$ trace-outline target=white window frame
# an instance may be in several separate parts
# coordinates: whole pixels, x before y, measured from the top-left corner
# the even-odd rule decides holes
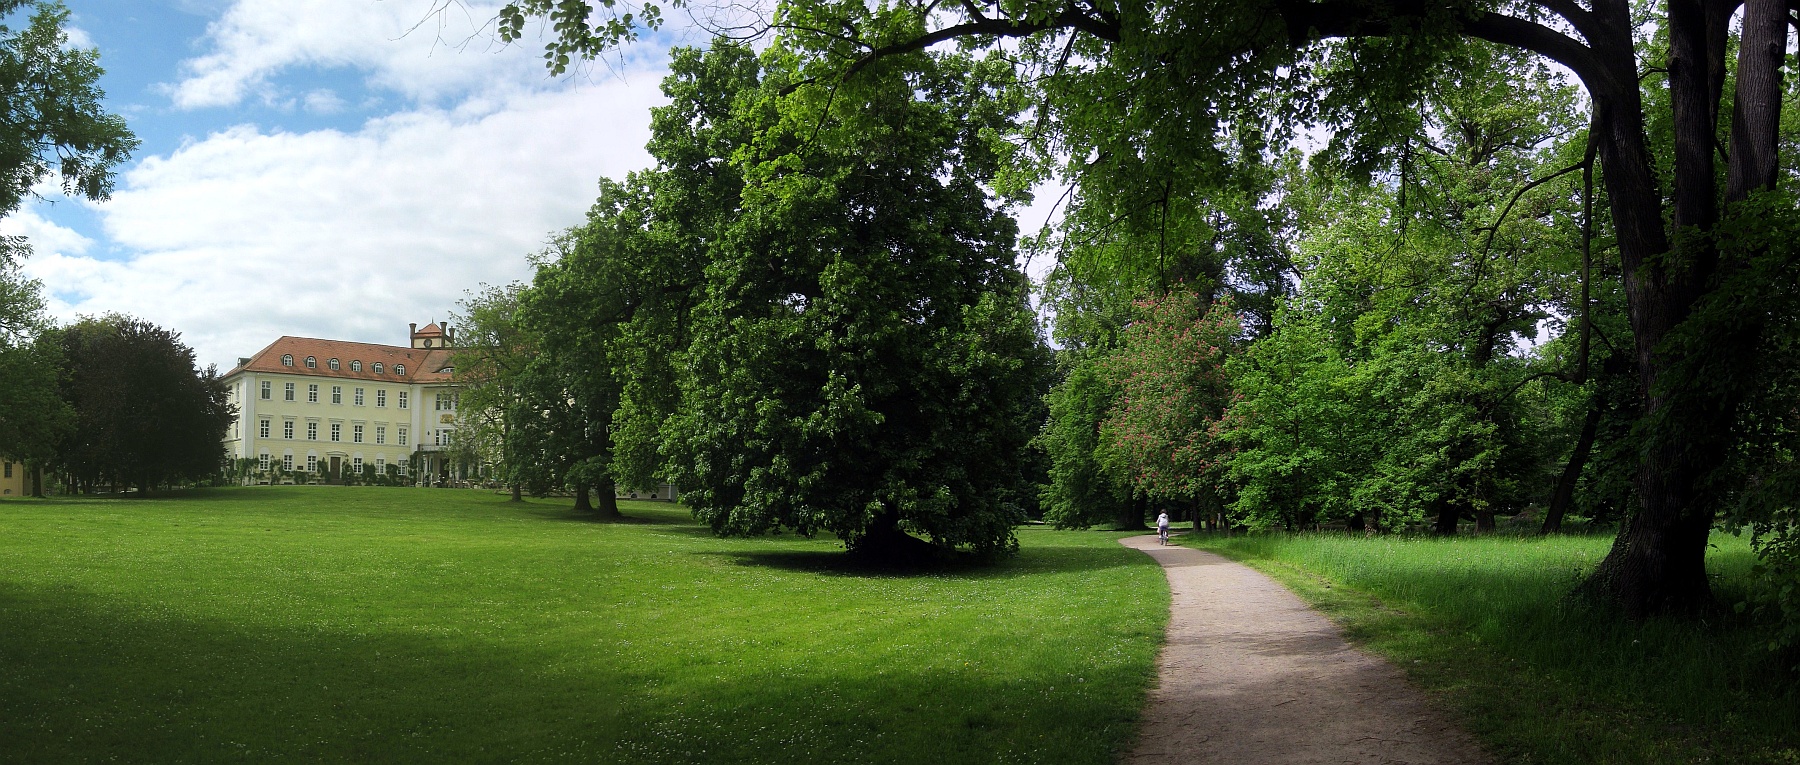
[[[409,396],[408,391],[397,391],[397,408],[402,409],[409,409]]]
[[[318,422],[314,421],[309,421],[307,424],[307,440],[312,441],[318,441]]]
[[[387,396],[387,389],[377,389],[375,399],[375,406],[379,408],[385,408]]]
[[[296,384],[292,382],[284,383],[284,401],[296,401]]]
[[[319,386],[316,384],[308,384],[308,403],[318,403],[319,399]]]
[[[396,441],[397,445],[404,446],[408,445],[408,428],[403,426],[397,428]]]
[[[260,390],[262,400],[272,400],[272,382],[265,380],[266,381],[261,381]]]
[[[334,385],[331,389],[331,404],[342,404],[342,386]]]
[[[376,425],[374,428],[374,443],[378,445],[382,445],[386,443],[386,435],[387,427],[383,425]]]
[[[341,429],[342,427],[340,423],[331,423],[329,430],[329,440],[332,442],[341,442]]]
[[[356,406],[363,406],[365,402],[365,389],[361,387],[357,387],[353,389],[353,404]]]
[[[288,419],[284,419],[283,424],[283,436],[284,440],[293,440],[295,432],[294,424],[294,420]]]
[[[352,443],[363,443],[364,433],[364,425],[360,424],[352,424]]]
[[[267,439],[271,437],[272,422],[272,418],[261,418],[258,432],[260,438]]]

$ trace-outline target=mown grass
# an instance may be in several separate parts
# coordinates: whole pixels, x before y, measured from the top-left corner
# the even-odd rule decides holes
[[[1022,530],[1023,553],[1005,563],[906,575],[849,569],[834,542],[792,538],[717,540],[671,504],[622,503],[633,523],[592,524],[552,501],[515,504],[478,492],[340,487],[256,487],[209,491],[175,499],[0,501],[0,759],[21,762],[99,761],[626,762],[1032,762],[1103,763],[1132,736],[1167,613],[1167,587],[1149,558],[1115,544],[1116,534]]]
[[[1361,538],[1336,533],[1237,537],[1189,535],[1182,542],[1226,554],[1274,576],[1345,627],[1348,636],[1400,664],[1417,684],[1439,693],[1461,711],[1469,728],[1508,763],[1800,763],[1800,683],[1787,660],[1767,651],[1768,630],[1731,615],[1702,623],[1668,620],[1633,623],[1570,604],[1566,593],[1605,555],[1611,540],[1605,537]],[[1708,563],[1722,602],[1742,600],[1753,556],[1744,540],[1716,534]]]

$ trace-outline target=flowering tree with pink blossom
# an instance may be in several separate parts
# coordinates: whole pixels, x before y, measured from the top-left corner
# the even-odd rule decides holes
[[[1233,392],[1225,368],[1240,334],[1240,320],[1227,301],[1211,301],[1185,290],[1137,301],[1140,318],[1125,329],[1121,345],[1103,362],[1103,370],[1119,396],[1100,427],[1101,460],[1114,474],[1128,476],[1135,493],[1154,500],[1198,501],[1212,496],[1215,470],[1220,465],[1217,435],[1221,415],[1230,401]]]

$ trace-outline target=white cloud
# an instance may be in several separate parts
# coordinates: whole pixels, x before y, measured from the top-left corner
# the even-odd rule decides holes
[[[307,111],[319,114],[333,114],[343,110],[345,104],[344,100],[331,90],[322,88],[311,91],[304,96],[303,103]]]
[[[47,220],[34,209],[28,208],[0,220],[0,236],[25,236],[36,253],[61,253],[77,255],[86,254],[93,244],[93,240],[74,230]],[[63,204],[78,204],[64,200]]]
[[[252,126],[236,126],[189,143],[167,156],[147,157],[125,175],[113,200],[97,206],[107,238],[130,257],[117,261],[86,255],[86,240],[43,227],[48,224],[28,209],[5,224],[63,236],[54,246],[45,239],[25,270],[45,282],[59,317],[115,311],[136,315],[180,331],[204,361],[226,367],[284,334],[391,343],[403,342],[406,323],[441,318],[469,287],[529,277],[524,259],[556,231],[580,222],[601,175],[617,178],[650,162],[642,147],[648,136],[648,107],[662,102],[654,70],[588,86],[488,97],[452,109],[420,108],[372,120],[356,131],[268,132]]]
[[[371,86],[397,91],[416,101],[432,101],[466,92],[546,79],[536,57],[518,46],[501,47],[483,30],[500,5],[492,2],[451,3],[439,13],[443,0],[306,0],[240,0],[209,26],[207,34],[208,52],[183,64],[182,79],[164,88],[177,107],[188,109],[234,105],[252,97],[267,101],[284,101],[270,79],[286,70],[302,68],[353,68],[363,72]]]

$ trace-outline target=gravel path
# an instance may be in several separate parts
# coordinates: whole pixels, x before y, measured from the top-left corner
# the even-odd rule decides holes
[[[1120,762],[1136,765],[1175,763],[1287,764],[1392,763],[1491,763],[1472,738],[1439,712],[1389,663],[1348,645],[1335,625],[1276,582],[1247,567],[1211,553],[1186,547],[1158,545],[1154,536],[1124,538],[1120,543],[1151,555],[1164,567],[1172,592],[1171,618],[1159,660],[1159,682],[1148,702],[1138,743]]]

